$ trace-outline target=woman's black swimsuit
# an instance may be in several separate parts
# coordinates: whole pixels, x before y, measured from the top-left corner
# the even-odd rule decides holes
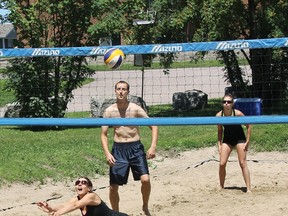
[[[116,212],[109,208],[106,204],[106,203],[101,200],[101,203],[99,205],[95,206],[91,206],[87,205],[86,208],[87,209],[86,214],[83,214],[83,209],[80,209],[81,211],[82,216],[128,216],[127,214],[119,212]],[[80,199],[78,195],[78,200]]]
[[[237,145],[239,143],[246,142],[246,139],[244,131],[241,125],[223,125],[224,127],[224,134],[223,141],[221,142],[226,143],[234,146]],[[233,116],[235,116],[235,111],[233,108]],[[222,116],[224,116],[223,110],[222,112]]]

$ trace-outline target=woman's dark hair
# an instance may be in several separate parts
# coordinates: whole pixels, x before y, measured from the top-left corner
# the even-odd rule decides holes
[[[223,96],[223,100],[225,97],[232,97],[230,98],[235,99],[233,95],[231,93],[227,93]]]
[[[88,185],[87,186],[91,188],[91,192],[93,189],[93,184],[91,180],[87,177],[83,176],[85,177],[78,177],[80,178],[78,179],[83,178],[87,181]]]

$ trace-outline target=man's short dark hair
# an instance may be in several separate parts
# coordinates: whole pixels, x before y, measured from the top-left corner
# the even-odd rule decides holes
[[[129,92],[130,88],[130,84],[129,86],[128,82],[122,80],[118,82],[115,84],[115,89],[117,89],[117,85],[121,83],[122,84],[126,84],[127,85],[127,89]]]

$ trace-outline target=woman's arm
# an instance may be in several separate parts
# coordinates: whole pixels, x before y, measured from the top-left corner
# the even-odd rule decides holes
[[[217,125],[217,131],[218,143],[217,141],[218,145],[218,149],[220,153],[221,152],[221,148],[223,135],[223,125]],[[216,116],[217,117],[221,117],[222,115],[222,111],[221,111],[217,113]]]
[[[250,124],[245,124],[246,128],[247,128],[246,139],[246,149],[248,149],[248,146],[250,142],[251,133],[252,125]],[[235,112],[236,116],[245,116],[240,110],[236,110],[235,108]]]
[[[250,143],[250,139],[251,135],[252,125],[248,124],[245,125],[247,129],[246,142],[248,145]]]
[[[80,200],[76,199],[75,199],[68,203],[67,203],[64,205],[53,214],[51,215],[55,216],[58,216],[63,215],[70,212],[74,211],[74,210],[83,208],[88,205],[98,205],[101,203],[101,199],[94,193],[90,193],[86,195],[81,199]]]
[[[60,209],[64,207],[62,206],[65,206],[65,204],[61,204],[57,206],[53,207],[49,205],[46,201],[41,201],[37,203],[37,205],[39,208],[40,209],[44,212],[48,213],[52,213],[55,212]],[[78,199],[75,198],[73,199],[66,203],[74,202],[73,201]]]

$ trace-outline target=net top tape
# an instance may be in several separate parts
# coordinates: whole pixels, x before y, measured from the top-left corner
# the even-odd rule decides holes
[[[131,54],[149,54],[172,53],[182,52],[197,51],[206,51],[229,50],[252,49],[267,48],[271,48],[288,47],[288,37],[284,38],[259,39],[245,40],[220,41],[212,42],[205,42],[185,43],[163,44],[132,45],[120,46],[113,46],[114,47],[120,48],[126,55]],[[91,46],[93,47],[65,47],[43,48],[24,48],[0,49],[0,57],[20,57],[55,56],[103,56],[106,50],[112,47],[112,46]]]
[[[73,118],[0,118],[0,126],[54,126],[116,126],[121,126],[125,125],[134,126],[148,126],[155,125],[159,126],[184,125],[214,125],[249,124],[288,124],[288,115],[272,116],[264,116],[254,116],[220,117],[179,117],[139,118]]]

